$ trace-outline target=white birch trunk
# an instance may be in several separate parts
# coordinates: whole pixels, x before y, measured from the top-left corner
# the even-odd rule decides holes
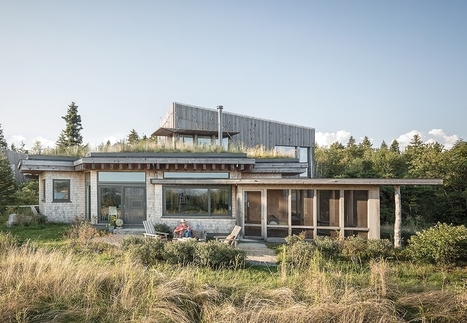
[[[401,199],[400,186],[396,185],[398,186],[394,186],[395,192],[395,213],[394,234],[394,247],[396,248],[400,248],[401,246],[401,226],[402,222],[401,209]]]

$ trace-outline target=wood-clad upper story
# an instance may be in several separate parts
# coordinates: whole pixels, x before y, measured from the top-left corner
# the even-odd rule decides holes
[[[306,147],[315,147],[315,128],[300,126],[258,118],[227,112],[222,112],[222,137],[227,137],[233,141],[241,143],[247,147],[263,146],[269,149],[273,149],[277,146]],[[171,137],[181,135],[217,136],[218,132],[218,111],[214,109],[203,108],[174,102],[171,106],[161,124],[160,128],[155,131],[152,135],[157,136],[164,136]]]

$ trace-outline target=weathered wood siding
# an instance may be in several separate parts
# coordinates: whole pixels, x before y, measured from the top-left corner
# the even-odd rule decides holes
[[[9,161],[13,171],[14,171],[15,178],[17,182],[21,183],[26,181],[26,178],[24,174],[20,173],[19,169],[18,168],[18,164],[20,160],[27,158],[27,154],[18,153],[10,150],[5,150],[5,153]]]
[[[315,137],[315,129],[311,128],[258,118],[231,113],[224,110],[222,114],[223,118],[222,127],[223,132],[239,133],[235,135],[233,133],[230,138],[235,142],[240,142],[249,147],[254,147],[258,144],[270,149],[276,146],[314,147]],[[218,113],[216,109],[210,109],[176,103],[173,103],[162,122],[160,127],[180,129],[218,131]]]

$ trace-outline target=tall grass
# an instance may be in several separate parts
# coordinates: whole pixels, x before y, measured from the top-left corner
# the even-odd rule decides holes
[[[44,155],[60,156],[81,157],[93,152],[107,152],[111,153],[126,152],[168,153],[242,153],[246,153],[249,158],[289,158],[294,157],[293,152],[288,152],[280,150],[268,149],[263,146],[247,147],[242,144],[238,144],[234,143],[229,145],[227,149],[221,146],[215,145],[196,145],[179,142],[171,143],[164,141],[141,140],[136,143],[129,143],[125,141],[121,141],[111,145],[101,144],[96,147],[90,147],[89,145],[81,146],[76,146],[60,149],[56,147],[52,148],[44,148],[40,153]]]
[[[48,250],[26,243],[20,247],[11,235],[0,234],[0,322],[227,322],[405,322],[410,321],[461,322],[466,320],[467,294],[464,286],[460,284],[455,288],[427,289],[413,293],[400,287],[397,280],[401,276],[394,264],[381,260],[371,262],[368,266],[346,262],[330,261],[317,253],[308,261],[308,265],[298,268],[284,264],[279,270],[248,268],[230,270],[224,269],[214,270],[192,266],[170,265],[166,263],[148,266],[135,262],[116,247],[111,247],[112,261],[97,261],[92,247],[83,255],[83,247],[78,254],[75,248]],[[73,237],[77,242],[88,246],[91,231],[85,230],[86,235]]]

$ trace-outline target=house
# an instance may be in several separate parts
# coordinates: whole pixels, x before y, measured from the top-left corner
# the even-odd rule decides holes
[[[103,225],[114,212],[127,225],[141,226],[145,219],[175,227],[182,218],[187,220],[193,228],[213,234],[230,232],[236,223],[242,227],[243,238],[261,239],[270,241],[280,240],[290,235],[305,232],[309,239],[318,235],[341,236],[361,235],[368,238],[380,239],[380,210],[379,191],[381,185],[439,185],[442,181],[423,179],[414,180],[392,179],[313,179],[314,129],[224,112],[220,106],[217,110],[173,103],[159,129],[153,135],[163,136],[169,145],[181,142],[192,144],[214,143],[223,144],[241,144],[246,147],[261,146],[276,148],[293,149],[296,158],[270,159],[257,159],[248,157],[246,153],[102,153],[95,152],[80,158],[40,156],[31,155],[20,161],[19,168],[22,173],[39,175],[40,212],[53,221],[70,222],[77,216]]]

